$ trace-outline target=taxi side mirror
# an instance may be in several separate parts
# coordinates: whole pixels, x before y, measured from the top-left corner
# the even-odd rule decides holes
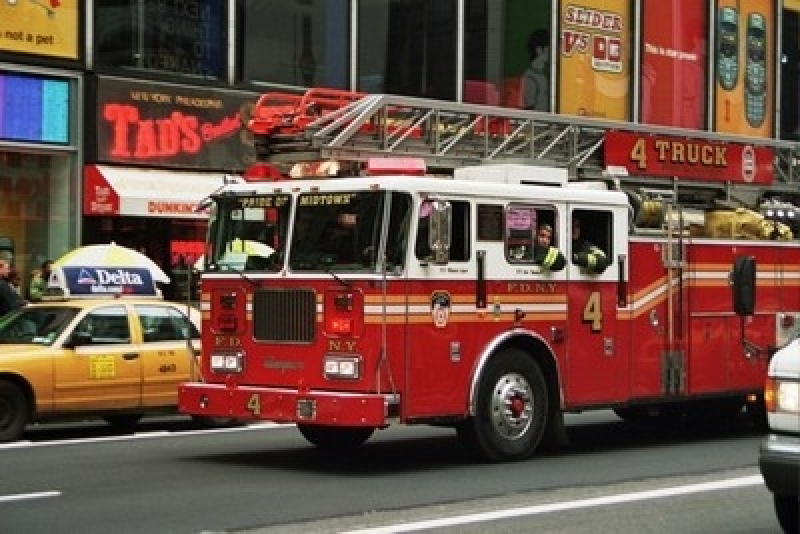
[[[92,337],[90,333],[86,332],[73,332],[69,339],[64,343],[64,347],[71,349],[76,347],[88,345],[92,344]]]

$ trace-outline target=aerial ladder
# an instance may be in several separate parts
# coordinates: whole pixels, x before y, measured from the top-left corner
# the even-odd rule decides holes
[[[605,132],[613,130],[716,142],[749,143],[769,147],[774,151],[775,191],[796,192],[800,182],[800,161],[796,155],[796,143],[765,139],[755,139],[687,129],[671,128],[500,107],[384,94],[367,94],[330,89],[313,88],[302,94],[271,92],[263,94],[257,102],[248,126],[253,134],[258,159],[278,165],[290,165],[298,162],[335,160],[364,162],[377,156],[398,156],[422,158],[429,169],[446,172],[462,166],[489,163],[523,163],[566,168],[571,179],[601,179],[612,174],[604,165],[603,150]]]

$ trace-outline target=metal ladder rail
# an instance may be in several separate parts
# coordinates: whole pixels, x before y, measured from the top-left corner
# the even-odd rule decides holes
[[[390,95],[369,95],[361,99],[311,122],[301,136],[291,136],[275,144],[279,149],[282,141],[288,153],[304,153],[308,158],[343,157],[363,159],[372,155],[393,155],[416,156],[433,160],[437,165],[453,168],[466,164],[507,161],[556,164],[591,172],[602,173],[602,153],[604,134],[609,129],[719,142],[750,143],[773,148],[775,155],[776,187],[786,186],[790,189],[800,184],[799,161],[795,154],[798,144],[784,141],[756,139],[676,128],[658,127],[580,117],[573,117],[505,108]]]

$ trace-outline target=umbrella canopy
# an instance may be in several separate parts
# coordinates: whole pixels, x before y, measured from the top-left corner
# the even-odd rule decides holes
[[[108,244],[88,245],[80,247],[66,253],[53,263],[53,267],[72,267],[93,266],[113,268],[147,269],[155,282],[169,283],[170,279],[158,265],[147,256],[137,251],[112,242]]]

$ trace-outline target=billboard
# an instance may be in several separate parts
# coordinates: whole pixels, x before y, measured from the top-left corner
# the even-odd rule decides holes
[[[707,39],[707,6],[696,0],[643,0],[642,15],[641,76],[641,122],[648,124],[697,129],[705,129],[706,107]]]
[[[78,0],[5,0],[0,3],[0,51],[19,52],[61,58],[78,59],[78,16]]]
[[[97,82],[96,158],[99,162],[152,165],[168,167],[214,169],[230,172],[246,169],[255,159],[255,150],[246,124],[258,95],[248,92],[195,87],[108,77],[100,77]]]
[[[630,2],[626,0],[584,0],[577,2],[562,0],[559,13],[560,31],[558,113],[621,120],[630,120],[630,83],[631,21]]]
[[[720,132],[772,138],[775,88],[774,84],[775,20],[772,0],[717,0],[715,10],[716,40],[714,54],[715,69],[714,80],[715,102],[714,129]]]

